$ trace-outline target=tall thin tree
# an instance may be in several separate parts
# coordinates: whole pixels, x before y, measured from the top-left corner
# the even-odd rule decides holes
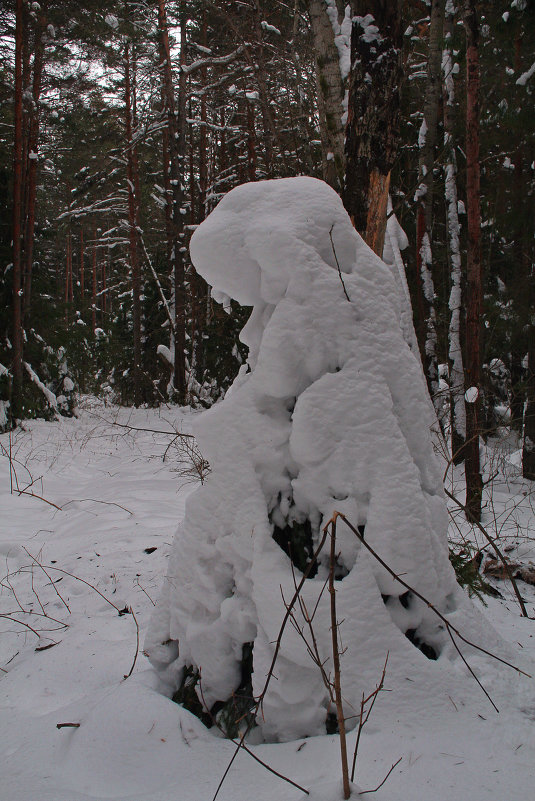
[[[13,195],[13,222],[12,231],[13,253],[12,310],[12,365],[13,377],[11,399],[11,412],[13,419],[22,415],[22,369],[23,347],[22,316],[22,243],[21,239],[22,195],[22,173],[23,131],[22,127],[23,109],[23,80],[22,71],[24,35],[23,28],[24,0],[17,0],[16,9],[15,53],[14,136]]]
[[[483,485],[480,466],[479,443],[480,432],[481,378],[480,334],[482,303],[482,271],[480,235],[481,227],[480,194],[479,131],[479,101],[480,79],[479,52],[479,15],[476,0],[465,0],[464,24],[466,35],[466,184],[468,242],[467,247],[466,320],[466,374],[467,390],[465,395],[466,403],[466,441],[464,450],[466,486],[466,517],[472,522],[479,522],[481,518],[482,491]]]

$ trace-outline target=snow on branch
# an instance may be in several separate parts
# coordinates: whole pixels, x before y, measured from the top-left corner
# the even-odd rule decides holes
[[[535,61],[530,68],[530,69],[523,73],[516,81],[516,85],[525,86],[527,83],[535,73]]]
[[[56,395],[47,388],[39,378],[29,363],[23,362],[25,368],[28,373],[30,378],[44,395],[50,408],[57,410],[58,406]]]
[[[245,45],[240,45],[236,50],[225,56],[219,57],[212,57],[198,60],[188,65],[182,65],[181,68],[182,72],[186,74],[190,74],[201,68],[211,66],[225,65],[231,62],[241,54],[245,50]]]

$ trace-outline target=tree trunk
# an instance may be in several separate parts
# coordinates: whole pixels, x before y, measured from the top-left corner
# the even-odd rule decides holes
[[[12,364],[13,378],[11,400],[11,415],[13,419],[20,418],[22,414],[22,360],[23,348],[21,286],[22,272],[21,249],[22,184],[22,95],[23,91],[22,76],[23,30],[23,0],[17,0],[16,11],[15,52],[15,86],[14,109],[14,155],[13,178],[13,226],[12,230],[13,244],[12,320]]]
[[[448,12],[445,22],[445,47],[443,55],[444,89],[445,196],[446,200],[448,239],[448,256],[450,265],[451,287],[449,302],[450,317],[449,330],[449,357],[451,361],[450,384],[451,454],[455,464],[461,463],[463,457],[462,453],[466,432],[466,419],[464,395],[464,363],[461,344],[462,274],[460,236],[460,227],[458,211],[457,176],[456,152],[454,140],[455,120],[453,62],[449,42],[453,35],[454,25],[454,16],[452,12]]]
[[[28,158],[27,177],[27,196],[26,219],[24,238],[25,245],[24,252],[24,282],[23,305],[23,318],[28,313],[31,303],[31,285],[33,261],[35,222],[35,213],[37,182],[37,172],[38,158]],[[35,47],[33,67],[32,94],[32,105],[30,117],[28,144],[28,152],[37,156],[39,136],[39,108],[44,62],[44,38],[47,22],[47,4],[45,1],[40,10],[35,36]]]
[[[184,205],[184,191],[182,181],[184,162],[185,143],[186,75],[181,71],[179,83],[179,101],[178,116],[175,112],[174,91],[166,14],[165,0],[158,0],[158,22],[161,45],[165,58],[162,67],[162,81],[166,106],[170,165],[169,170],[172,196],[171,219],[171,238],[170,249],[174,291],[174,361],[173,386],[179,403],[185,402],[186,390],[185,342],[185,294],[184,279],[185,275],[184,258],[184,216],[182,212]],[[186,28],[186,16],[182,9],[180,18],[181,38],[181,64],[185,62]]]
[[[93,333],[95,332],[97,325],[96,313],[97,309],[96,305],[97,301],[96,296],[97,298],[97,232],[96,221],[93,228],[92,266],[92,300],[91,304],[92,314],[92,327]]]
[[[438,411],[442,404],[438,396],[438,370],[436,350],[437,339],[436,325],[435,296],[432,263],[433,201],[435,149],[441,88],[441,68],[442,46],[445,11],[445,0],[432,0],[429,33],[427,76],[423,119],[419,134],[419,150],[418,187],[415,198],[418,204],[418,229],[416,263],[422,277],[422,284],[427,307],[425,345],[423,349],[424,357],[424,366],[431,396]]]
[[[322,149],[323,176],[325,181],[341,194],[343,188],[345,169],[343,112],[344,91],[338,51],[335,43],[334,30],[326,11],[326,4],[321,0],[309,0],[308,8],[314,43],[318,106]]]
[[[527,401],[524,419],[524,430],[522,459],[523,471],[523,477],[531,480],[535,480],[535,326],[532,321],[529,328],[530,337],[529,341],[528,364],[526,386]],[[532,275],[530,292],[533,303],[534,298],[533,285],[534,278]]]
[[[379,0],[369,1],[356,3],[358,15],[354,17],[351,40],[351,74],[345,148],[347,161],[343,197],[344,204],[356,228],[378,255],[382,256],[386,227],[390,172],[397,156],[399,145],[400,99],[400,87],[402,76],[402,46],[401,5],[399,0],[386,4]]]
[[[134,402],[135,406],[140,406],[142,402],[141,361],[141,290],[137,227],[136,222],[136,197],[135,193],[134,148],[132,129],[132,116],[130,58],[130,46],[127,42],[124,49],[125,91],[125,121],[127,154],[128,213],[129,233],[129,251],[131,272],[132,294],[133,340],[133,368]]]
[[[85,277],[84,254],[84,242],[83,227],[80,230],[80,260],[79,264],[80,280],[80,306],[82,314],[85,307]]]
[[[467,87],[466,110],[466,178],[468,242],[467,246],[466,335],[466,386],[474,391],[467,393],[466,415],[465,473],[466,477],[466,516],[470,522],[479,522],[481,518],[482,484],[479,453],[480,419],[480,326],[482,306],[482,270],[480,248],[480,175],[479,152],[479,93],[480,79],[478,46],[479,38],[479,23],[475,0],[466,0],[464,21],[466,33]]]

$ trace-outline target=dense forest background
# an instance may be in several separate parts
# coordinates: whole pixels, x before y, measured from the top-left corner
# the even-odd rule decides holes
[[[0,324],[0,392],[3,428],[26,416],[72,413],[75,392],[97,393],[123,404],[185,403],[210,405],[223,394],[247,357],[237,335],[249,313],[225,298],[214,298],[188,259],[188,242],[193,231],[232,187],[243,182],[305,174],[323,178],[344,194],[355,174],[355,142],[383,135],[382,153],[391,159],[380,174],[381,198],[388,196],[409,243],[403,253],[420,353],[443,429],[451,434],[451,457],[462,458],[466,443],[508,424],[524,438],[524,475],[535,479],[533,266],[535,258],[535,136],[533,97],[535,82],[535,7],[527,0],[491,2],[406,0],[396,3],[326,0],[157,0],[11,2],[0,3],[0,291],[3,313]],[[400,100],[386,124],[380,114],[380,91]],[[379,45],[392,40],[395,65],[382,75],[388,55]],[[338,82],[339,100],[329,95]],[[350,112],[342,117],[343,96]]]

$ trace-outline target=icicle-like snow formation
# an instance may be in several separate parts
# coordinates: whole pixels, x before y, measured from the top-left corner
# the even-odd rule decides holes
[[[456,608],[456,582],[448,560],[447,523],[440,470],[429,439],[434,417],[417,354],[411,351],[400,321],[407,302],[392,270],[367,247],[353,228],[337,194],[320,180],[302,177],[246,184],[231,191],[193,235],[190,252],[196,269],[215,289],[254,309],[241,335],[250,356],[224,401],[200,417],[197,434],[200,449],[213,468],[205,484],[188,498],[185,520],[177,532],[162,597],[155,612],[145,649],[172,691],[178,687],[186,669],[200,670],[202,697],[208,707],[227,700],[244,681],[244,648],[253,651],[252,691],[257,695],[263,686],[285,609],[295,589],[290,558],[284,550],[284,538],[301,531],[305,563],[321,529],[337,509],[363,530],[366,540],[395,572],[444,612]],[[341,660],[343,697],[357,708],[362,694],[374,688],[388,650],[390,673],[407,686],[406,673],[416,682],[432,664],[425,659],[443,654],[447,638],[438,618],[379,566],[340,521],[338,528],[337,601],[344,653]],[[321,677],[296,631],[288,625],[259,723],[266,739],[286,739],[323,732],[329,704]],[[325,591],[313,622],[321,657],[330,671],[329,602]],[[314,609],[327,575],[327,553],[316,576],[306,581],[302,594],[309,610]],[[294,558],[295,581],[299,581],[304,562]]]

